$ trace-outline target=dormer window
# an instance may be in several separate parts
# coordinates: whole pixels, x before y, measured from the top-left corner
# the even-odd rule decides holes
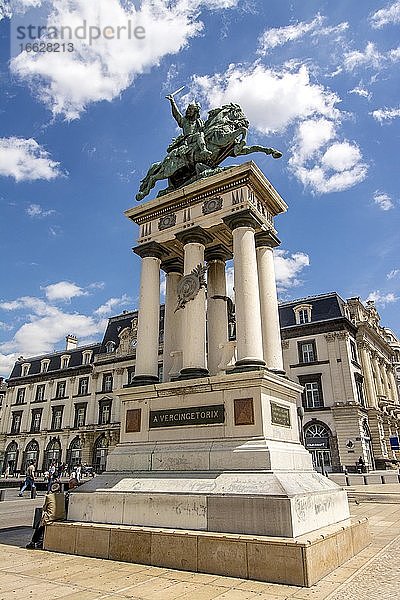
[[[84,353],[83,351],[83,356],[82,361],[83,365],[86,365],[90,364],[91,359],[92,355],[92,351],[85,351]]]
[[[106,353],[110,353],[114,352],[115,348],[115,342],[113,341],[108,341],[106,344]]]
[[[31,363],[24,363],[22,366],[21,372],[21,376],[24,377],[28,375],[29,374],[30,364]]]
[[[308,304],[302,304],[304,305],[300,305],[296,306],[293,310],[294,310],[296,320],[296,324],[306,324],[310,322],[311,322],[311,316],[312,306]]]
[[[65,369],[68,368],[70,360],[70,355],[63,355],[61,358],[61,369]]]
[[[50,360],[48,359],[46,359],[41,361],[41,373],[45,373],[47,372],[49,368]]]

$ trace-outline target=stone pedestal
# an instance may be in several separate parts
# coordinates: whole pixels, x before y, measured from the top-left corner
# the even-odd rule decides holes
[[[186,533],[194,549],[208,548],[209,559],[187,552],[191,569],[309,586],[355,553],[369,541],[364,525],[354,528],[350,522],[346,491],[312,469],[311,454],[300,444],[297,417],[297,404],[302,388],[282,375],[274,275],[270,240],[276,240],[273,218],[287,209],[286,204],[254,163],[248,162],[126,211],[127,216],[141,227],[136,251],[143,259],[136,370],[135,385],[115,391],[121,403],[121,441],[108,457],[107,471],[81,486],[70,498],[69,513],[71,532],[76,531],[74,551],[85,553],[89,525],[106,557],[118,556],[109,551],[113,530],[124,527],[130,540],[149,531],[155,549],[165,531]],[[167,316],[167,346],[182,345],[171,350],[176,365],[182,363],[178,380],[154,384],[157,364],[159,269],[165,259],[184,261],[184,274],[179,283],[177,308],[172,307],[178,275],[168,279]],[[218,248],[233,254],[235,290],[237,359],[235,367],[209,377],[209,358],[215,372],[217,347],[227,347],[226,314],[219,302],[225,291],[221,265],[212,262]],[[313,570],[313,551],[299,551],[300,536],[314,536],[315,540],[326,539],[331,536],[324,546],[324,568]],[[206,340],[207,305],[204,276],[209,268],[210,321]],[[239,570],[232,573],[225,547],[241,557]],[[284,559],[276,562],[274,573],[268,565],[278,543]],[[356,529],[357,542],[346,546],[346,552],[337,552],[345,534],[348,541]],[[59,549],[57,534],[46,536],[46,548]],[[296,547],[296,576],[285,567]],[[180,325],[175,340],[170,329],[179,311]],[[169,565],[168,553],[163,553],[158,565]],[[242,536],[258,536],[255,544],[244,542]],[[258,553],[263,559],[255,566],[253,553]],[[155,551],[150,548],[149,563],[154,564]]]

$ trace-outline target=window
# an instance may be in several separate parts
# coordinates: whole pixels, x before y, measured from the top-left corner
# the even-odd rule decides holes
[[[87,377],[83,378],[81,378],[79,379],[78,390],[78,395],[87,395],[89,392],[89,378]]]
[[[105,425],[110,423],[111,419],[111,400],[105,400],[99,402],[99,424],[101,425]]]
[[[62,428],[62,424],[63,406],[59,406],[61,407],[53,407],[52,412],[52,418],[51,429],[54,430],[59,430]]]
[[[16,404],[24,404],[25,400],[25,388],[19,388],[17,392]]]
[[[113,388],[113,377],[112,373],[105,373],[103,376],[103,382],[102,391],[105,392],[111,392]]]
[[[12,412],[11,434],[19,434],[20,432],[21,423],[22,419],[22,412],[14,412],[13,414]]]
[[[87,365],[90,364],[92,354],[91,350],[89,353],[88,351],[83,353],[83,365]]]
[[[45,393],[45,384],[41,385],[38,385],[36,389],[35,401],[38,402],[40,402],[44,401]]]
[[[41,362],[41,373],[45,373],[47,372],[49,368],[50,360],[46,359]]]
[[[312,306],[307,304],[303,304],[305,305],[301,305],[297,306],[293,309],[295,314],[296,324],[305,324],[311,322],[311,316]]]
[[[130,385],[133,383],[135,374],[135,367],[129,367],[128,370],[128,385]]]
[[[36,410],[32,410],[31,427],[30,429],[31,433],[35,433],[40,431],[41,418],[42,414],[42,409],[34,409]]]
[[[61,381],[57,383],[56,393],[56,397],[57,399],[62,398],[64,398],[66,394],[66,383],[65,381]]]
[[[356,343],[352,340],[350,340],[351,359],[355,362],[358,363],[358,359]]]
[[[28,375],[29,374],[30,364],[28,363],[22,365],[21,376],[23,377]]]
[[[355,373],[355,380],[357,395],[358,401],[361,406],[365,407],[366,405],[363,387],[363,380],[362,376],[357,373]]]
[[[108,341],[106,344],[106,353],[110,353],[114,352],[115,348],[115,342],[113,341]]]
[[[158,365],[158,379],[161,383],[163,380],[163,364],[161,363],[159,364]]]
[[[4,398],[5,396],[4,394],[0,394],[0,407],[2,407]]]
[[[302,401],[304,408],[309,409],[315,409],[324,407],[321,378],[321,374],[317,374],[313,375],[299,376],[299,380],[300,384],[304,386],[304,390],[302,396]]]
[[[83,427],[85,424],[86,412],[86,404],[78,404],[74,406],[76,407],[75,408],[74,427],[76,428]]]
[[[310,341],[306,342],[298,342],[299,354],[299,363],[311,363],[317,361],[316,350],[316,346],[315,341]]]
[[[68,368],[70,359],[70,355],[66,355],[61,357],[61,369],[65,369]]]

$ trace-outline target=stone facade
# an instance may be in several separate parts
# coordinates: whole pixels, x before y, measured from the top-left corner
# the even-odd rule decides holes
[[[302,401],[304,412],[302,419],[304,444],[312,454],[315,467],[323,472],[354,470],[360,455],[368,469],[388,468],[397,465],[400,453],[391,448],[400,427],[400,412],[399,397],[395,377],[395,369],[400,359],[399,343],[395,335],[380,326],[378,313],[373,303],[363,304],[359,298],[352,298],[345,301],[336,294],[332,293],[280,304],[280,316],[283,345],[284,366],[288,376],[304,386]]]
[[[120,402],[113,391],[128,384],[134,373],[136,352],[137,312],[126,312],[110,319],[102,343],[78,347],[75,339],[67,335],[67,345],[64,351],[27,359],[22,358],[17,361],[8,380],[8,388],[0,390],[4,395],[0,434],[0,459],[2,472],[23,473],[30,460],[34,460],[39,471],[46,471],[51,463],[67,464],[70,469],[79,464],[92,465],[97,472],[104,470],[108,453],[119,442],[120,418]]]

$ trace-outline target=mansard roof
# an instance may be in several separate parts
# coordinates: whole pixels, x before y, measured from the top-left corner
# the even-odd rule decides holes
[[[279,303],[279,315],[281,328],[296,326],[296,321],[294,307],[301,305],[311,305],[311,319],[310,323],[319,322],[334,319],[346,318],[344,309],[345,301],[334,291],[329,293],[301,298],[285,302]]]
[[[41,374],[41,362],[45,359],[50,360],[47,373],[58,371],[66,371],[83,365],[83,353],[86,351],[92,351],[93,355],[99,353],[101,349],[101,344],[97,343],[89,345],[81,346],[71,350],[64,350],[33,357],[21,359],[15,363],[8,381],[21,377],[22,377],[22,366],[25,364],[30,364],[29,374],[25,377],[28,377]],[[63,355],[70,355],[70,360],[67,369],[61,369],[60,362]]]

